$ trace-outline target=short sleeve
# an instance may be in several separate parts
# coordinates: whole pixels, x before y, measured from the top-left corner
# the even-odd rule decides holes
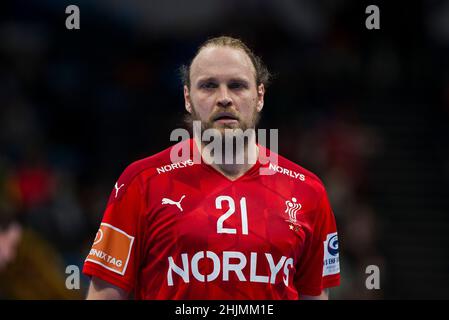
[[[128,292],[133,290],[138,267],[140,263],[140,254],[139,246],[142,241],[141,228],[141,218],[144,205],[141,187],[137,176],[130,179],[124,172],[115,185],[112,191],[101,222],[100,226],[84,264],[83,273],[89,276],[95,276],[120,288]]]
[[[334,214],[330,206],[325,189],[321,200],[317,208],[317,218],[315,221],[313,232],[299,264],[299,268],[295,277],[295,283],[300,295],[309,295],[313,296],[320,295],[323,289],[340,285],[339,249],[337,228]]]

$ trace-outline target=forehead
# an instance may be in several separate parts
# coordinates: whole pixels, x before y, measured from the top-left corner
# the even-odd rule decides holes
[[[214,77],[218,78],[225,77],[242,77],[246,78],[250,81],[255,78],[255,69],[248,55],[241,49],[229,47],[217,46],[211,46],[202,49],[195,58],[192,63],[190,70],[190,76],[192,81],[205,77]]]

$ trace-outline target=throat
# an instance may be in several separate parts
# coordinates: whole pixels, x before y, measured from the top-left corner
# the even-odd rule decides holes
[[[259,149],[255,140],[255,136],[252,135],[248,140],[241,144],[234,144],[230,147],[225,143],[228,141],[214,141],[206,145],[203,141],[196,141],[196,146],[201,146],[200,151],[201,157],[203,161],[230,180],[235,180],[241,177],[253,167],[257,162],[259,154]]]
[[[232,181],[236,180],[247,173],[257,162],[259,150],[255,143],[254,148],[245,148],[245,151],[243,155],[236,153],[232,154],[232,157],[227,159],[222,159],[222,161],[215,161],[219,159],[214,157],[207,153],[203,153],[203,161],[204,161],[227,178]]]
[[[246,174],[245,173],[249,171],[254,164],[218,164],[211,163],[210,165],[215,169],[225,176],[227,178],[233,181],[236,180],[242,176]]]

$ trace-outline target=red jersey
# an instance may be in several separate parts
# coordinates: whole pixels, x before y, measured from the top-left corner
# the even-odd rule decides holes
[[[203,162],[197,164],[191,159],[175,163],[170,160],[171,147],[155,155],[136,162],[127,167],[116,183],[108,201],[101,225],[85,263],[83,271],[87,276],[95,276],[129,292],[133,292],[136,299],[296,299],[302,295],[319,295],[324,288],[335,286],[340,284],[338,242],[335,219],[322,183],[314,174],[278,155],[277,163],[259,161],[241,177],[233,181],[227,178],[211,166]],[[273,174],[261,174],[261,168],[268,170]],[[182,142],[194,144],[192,140]]]

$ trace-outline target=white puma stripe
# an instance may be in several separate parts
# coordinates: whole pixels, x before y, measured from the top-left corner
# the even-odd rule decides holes
[[[181,206],[181,202],[185,197],[185,195],[184,194],[178,202],[176,202],[168,198],[163,198],[162,200],[162,204],[166,204],[175,205],[180,209],[181,213],[183,210]]]

